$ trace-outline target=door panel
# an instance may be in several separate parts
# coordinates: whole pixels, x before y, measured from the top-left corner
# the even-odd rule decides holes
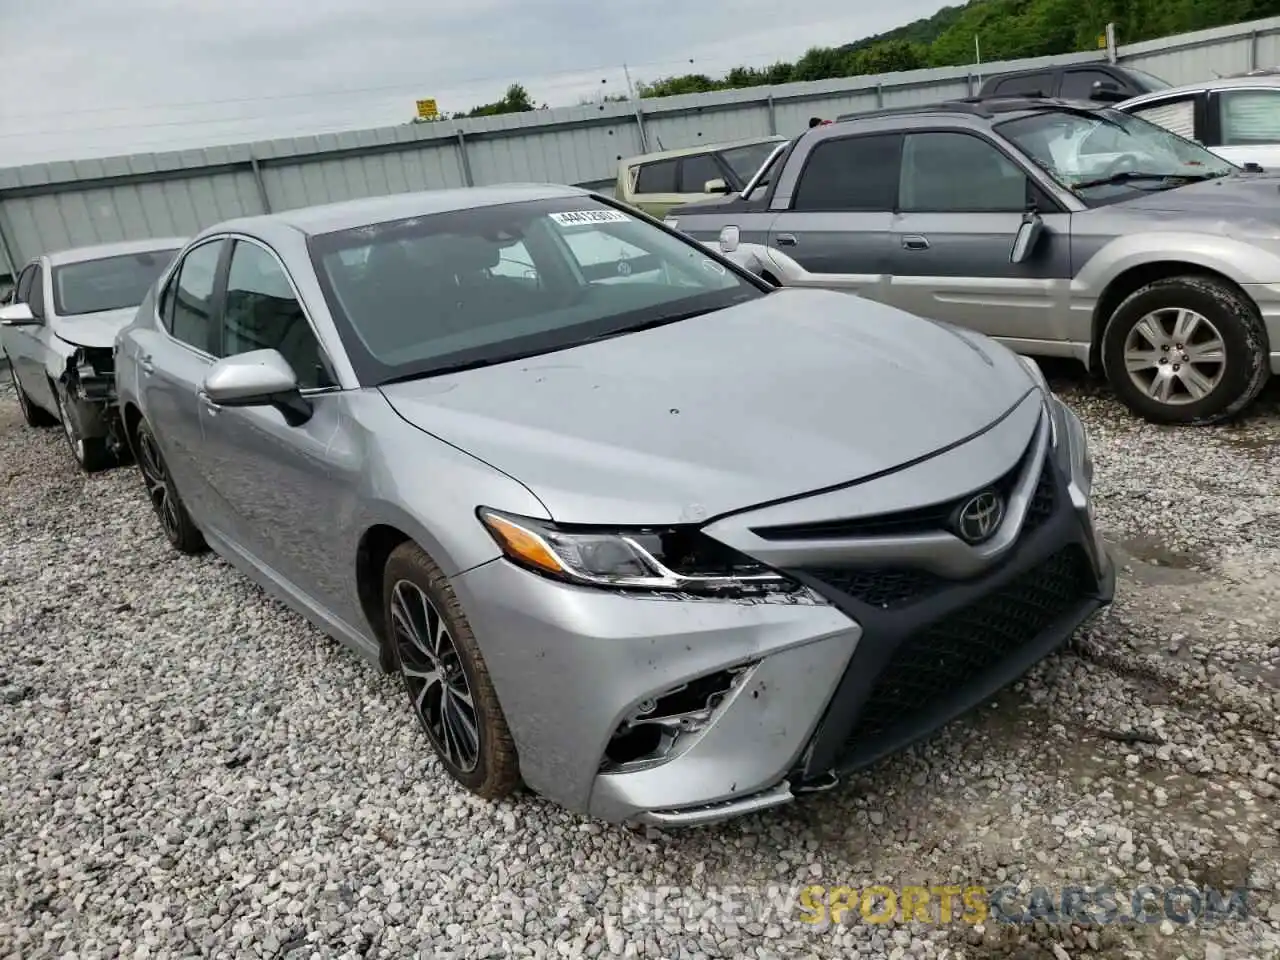
[[[907,135],[903,148],[899,206],[891,225],[889,302],[918,315],[951,322],[1003,339],[1066,340],[1067,310],[1056,308],[1066,304],[1071,271],[1069,214],[1043,213],[1045,230],[1031,258],[1020,264],[1010,263],[1012,248],[1032,191],[1026,171],[984,136],[959,131],[931,131]]]
[[[906,213],[893,217],[892,270],[889,298],[893,304],[918,315],[951,322],[991,336],[1019,339],[1052,340],[1067,339],[1063,312],[1054,308],[1065,303],[1070,276],[1070,214],[1043,215],[1045,228],[1033,256],[1022,264],[1010,263],[1010,254],[1023,216],[1019,213],[976,213],[972,214]],[[922,248],[912,238],[922,238],[927,245]]]
[[[344,577],[334,559],[351,555],[351,544],[339,541],[345,526],[334,519],[352,507],[358,488],[362,459],[351,420],[345,414],[341,392],[312,395],[313,416],[301,426],[290,426],[274,407],[222,408],[202,399],[200,409],[205,445],[204,462],[216,501],[217,531],[257,562],[268,567],[326,611],[352,625],[361,622],[357,601],[350,593],[350,572]]]
[[[882,299],[885,295],[889,265],[889,233],[892,216],[889,212],[835,213],[786,211],[776,216],[768,231],[767,244],[770,250],[794,260],[813,277],[798,281],[792,285],[812,285],[862,294],[872,299]]]

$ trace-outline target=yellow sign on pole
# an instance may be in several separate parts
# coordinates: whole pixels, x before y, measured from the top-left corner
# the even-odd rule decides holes
[[[435,99],[421,99],[416,101],[417,110],[417,114],[419,118],[426,120],[435,119],[438,115],[438,109]]]
[[[1105,33],[1098,36],[1098,49],[1107,49],[1107,37]]]

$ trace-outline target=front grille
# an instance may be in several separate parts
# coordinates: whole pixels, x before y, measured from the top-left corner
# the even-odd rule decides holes
[[[905,640],[878,679],[846,741],[846,749],[893,732],[898,726],[936,705],[941,698],[971,684],[1025,645],[1030,643],[1071,610],[1095,588],[1086,556],[1075,545],[1060,551],[1047,560],[993,592]],[[857,670],[856,656],[850,668]]]
[[[1024,533],[1039,527],[1052,516],[1056,503],[1056,490],[1053,477],[1053,472],[1050,468],[1047,456],[1026,513],[1022,529]]]
[[[870,606],[885,609],[900,607],[917,601],[941,588],[947,581],[929,572],[921,570],[882,568],[877,569],[823,568],[808,571],[811,576],[828,586]]]

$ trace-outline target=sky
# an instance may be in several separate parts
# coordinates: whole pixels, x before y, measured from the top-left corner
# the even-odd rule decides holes
[[[627,93],[625,63],[634,82],[695,71],[719,77],[736,65],[758,66],[799,57],[809,46],[837,46],[934,14],[946,0],[898,0],[888,3],[813,0],[788,6],[773,0],[649,0],[631,3],[578,0],[58,0],[47,5],[6,0],[3,18],[4,55],[9,94],[0,103],[0,166],[185,148],[392,125],[412,119],[419,98],[435,98],[441,111],[465,110],[500,98],[511,82],[523,83],[536,103],[567,107],[602,94]]]

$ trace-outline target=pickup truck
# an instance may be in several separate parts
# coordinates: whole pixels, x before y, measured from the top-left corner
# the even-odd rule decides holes
[[[1204,424],[1230,418],[1253,402],[1271,372],[1280,372],[1280,195],[1275,178],[1242,170],[1194,143],[1102,103],[999,96],[877,111],[811,129],[777,152],[740,194],[672,209],[665,222],[777,285],[833,288],[986,334],[1024,355],[1073,358],[1105,374],[1117,396],[1134,412],[1156,424]]]

